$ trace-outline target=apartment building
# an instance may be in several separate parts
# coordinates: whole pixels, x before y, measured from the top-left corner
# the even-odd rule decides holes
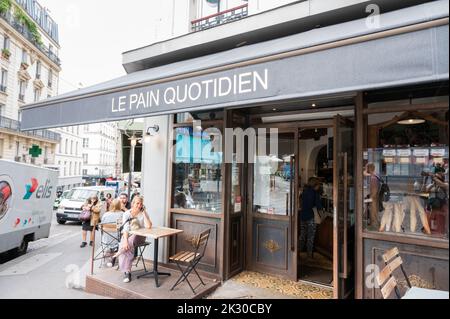
[[[58,55],[59,48],[58,26],[44,8],[36,0],[28,1],[0,0],[0,82],[0,158],[39,165],[55,165],[56,149],[61,140],[61,134],[48,130],[40,129],[27,132],[21,132],[21,110],[23,105],[39,101],[57,95],[58,89],[58,77],[61,70],[61,64]]]
[[[95,185],[99,181],[104,178],[115,178],[117,173],[117,152],[118,132],[117,123],[100,123],[98,124],[91,124],[80,127],[80,135],[82,139],[82,176],[86,183]]]

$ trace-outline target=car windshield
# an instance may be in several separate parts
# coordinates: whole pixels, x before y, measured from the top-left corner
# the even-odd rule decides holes
[[[78,189],[74,189],[70,191],[66,198],[70,200],[75,201],[83,202],[90,198],[90,197],[97,196],[97,191],[93,190]]]

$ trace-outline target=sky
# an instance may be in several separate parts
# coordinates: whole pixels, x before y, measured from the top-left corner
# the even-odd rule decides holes
[[[122,53],[126,51],[151,44],[155,38],[154,31],[149,27],[156,18],[151,9],[151,0],[129,0],[123,1],[99,0],[39,0],[40,4],[48,9],[52,18],[59,24],[59,36],[61,48],[59,55],[62,61],[62,70],[60,77],[59,95],[64,93],[86,87],[118,77],[125,74],[122,64]]]

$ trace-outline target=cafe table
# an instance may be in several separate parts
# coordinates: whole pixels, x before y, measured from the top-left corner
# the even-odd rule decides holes
[[[179,235],[177,234],[183,233],[183,230],[174,229],[162,227],[153,227],[150,229],[140,229],[135,231],[131,231],[130,234],[154,239],[154,252],[153,269],[152,271],[148,271],[141,275],[137,277],[138,279],[149,276],[153,276],[155,279],[156,287],[158,288],[160,287],[159,282],[159,276],[171,276],[171,274],[169,273],[158,272],[158,257],[159,239]]]
[[[434,290],[415,287],[412,287],[412,288],[408,290],[404,296],[403,295],[402,299],[449,299],[449,292],[447,291]]]

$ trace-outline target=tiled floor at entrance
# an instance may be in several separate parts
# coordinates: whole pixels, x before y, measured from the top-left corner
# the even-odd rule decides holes
[[[279,299],[284,298],[289,299],[293,298],[298,299],[332,299],[332,289],[323,288],[318,286],[288,280],[274,276],[253,272],[245,271],[225,283],[207,298],[214,299],[220,299],[224,298],[229,299]]]

